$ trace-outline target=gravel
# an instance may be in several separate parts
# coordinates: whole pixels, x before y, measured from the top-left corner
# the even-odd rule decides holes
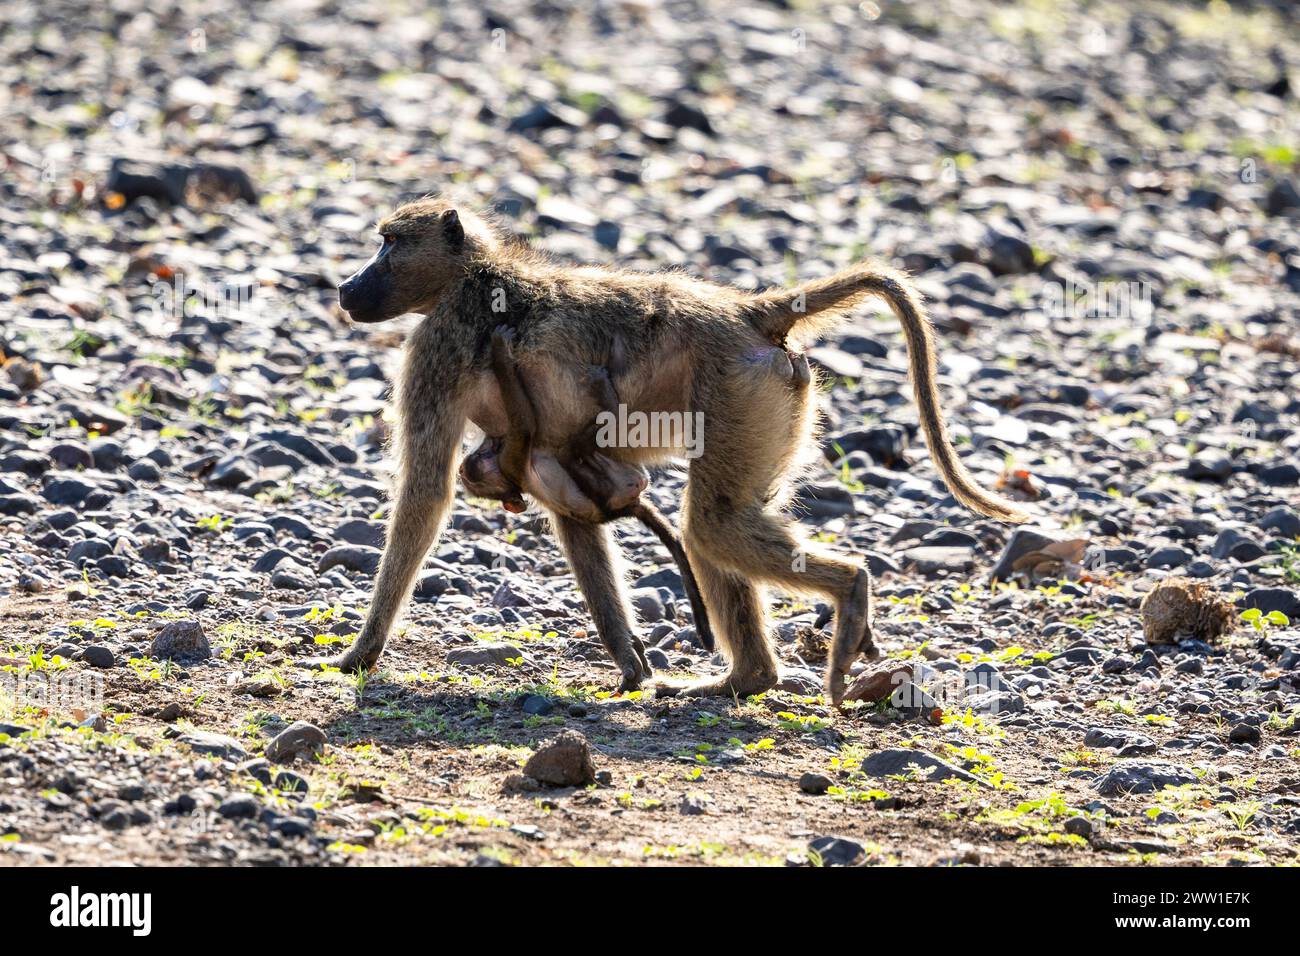
[[[356,849],[374,814],[460,800],[494,820],[502,766],[484,771],[486,747],[541,747],[565,720],[592,731],[524,771],[551,786],[585,787],[608,762],[619,790],[703,767],[710,800],[660,792],[676,827],[749,826],[733,842],[778,859],[815,849],[827,863],[859,863],[887,832],[906,862],[976,859],[1040,862],[1057,849],[998,836],[979,850],[963,828],[929,836],[956,786],[1008,805],[1058,792],[1080,807],[1104,795],[1139,838],[1172,847],[1144,814],[1164,786],[1205,786],[1212,806],[1258,801],[1250,852],[1275,862],[1295,857],[1295,717],[1300,707],[1300,273],[1296,27],[1283,7],[1115,9],[1091,47],[1092,12],[1070,1],[1023,18],[989,2],[906,5],[609,5],[597,12],[515,0],[398,14],[332,4],[178,7],[54,0],[0,8],[0,67],[9,95],[0,257],[0,599],[11,672],[35,680],[57,648],[67,674],[103,691],[89,704],[36,717],[0,711],[0,786],[23,845],[60,862],[342,862]],[[779,593],[783,689],[770,695],[772,727],[734,731],[732,704],[598,698],[617,681],[546,522],[458,498],[414,585],[414,600],[370,684],[294,665],[342,649],[362,627],[385,539],[392,469],[384,411],[411,318],[367,329],[342,322],[335,286],[371,255],[374,218],[403,200],[453,185],[542,250],[581,261],[688,272],[749,289],[819,276],[868,254],[912,271],[934,318],[948,428],[975,479],[1022,501],[1035,520],[1016,530],[971,515],[942,486],[919,433],[901,330],[884,307],[863,304],[810,353],[827,382],[821,439],[791,509],[832,550],[863,556],[876,578],[876,644],[934,667],[915,712],[862,707],[824,727],[802,723],[823,669],[794,634],[833,626],[830,609]],[[654,537],[623,523],[631,601],[657,670],[702,678],[724,667],[699,649],[678,575]],[[1258,621],[1212,643],[1191,632],[1148,647],[1136,608],[1153,585],[1186,574]],[[313,753],[327,740],[343,781],[297,766],[259,783],[299,797],[249,800],[247,759]],[[769,736],[783,761],[762,813],[731,812],[747,799]],[[799,796],[858,786],[860,772],[903,808]],[[648,497],[677,522],[685,471],[654,473]],[[192,814],[228,829],[203,841],[159,836]],[[327,787],[353,795],[316,819],[298,801]],[[513,852],[570,839],[555,814]],[[606,802],[579,822],[643,819],[651,813]],[[786,814],[793,801],[840,814],[805,827]],[[1021,789],[998,790],[977,753],[992,757]],[[1098,840],[1106,824],[1073,816],[1064,833]],[[104,797],[140,786],[142,817]],[[853,814],[881,812],[902,822],[868,832]],[[978,663],[995,664],[996,686],[966,686]],[[673,846],[707,842],[698,829],[660,833]],[[417,759],[383,781],[366,762]],[[439,851],[473,860],[484,842]]]

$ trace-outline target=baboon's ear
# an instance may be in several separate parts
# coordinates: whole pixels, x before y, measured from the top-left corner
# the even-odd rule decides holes
[[[463,226],[455,209],[448,209],[441,215],[440,220],[442,225],[444,236],[453,249],[459,249],[463,244],[465,235]]]

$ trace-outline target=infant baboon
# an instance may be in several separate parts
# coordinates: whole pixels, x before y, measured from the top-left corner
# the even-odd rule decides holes
[[[871,649],[870,577],[863,563],[804,543],[783,511],[799,461],[807,457],[816,413],[813,388],[791,388],[789,379],[754,371],[771,365],[788,335],[805,342],[869,296],[884,298],[903,324],[922,429],[936,466],[956,499],[981,514],[1005,520],[1024,520],[1013,504],[977,487],[947,440],[936,388],[934,343],[917,295],[901,273],[864,263],[791,289],[753,293],[680,275],[561,265],[501,236],[484,220],[431,197],[402,207],[379,225],[383,244],[372,260],[340,287],[340,303],[355,322],[378,322],[412,311],[426,316],[407,341],[404,368],[396,390],[398,478],[388,540],[367,621],[357,641],[335,664],[348,668],[373,666],[449,509],[463,429],[471,419],[489,436],[505,437],[511,424],[491,363],[490,333],[508,316],[517,332],[515,363],[526,374],[537,427],[532,446],[555,454],[590,425],[589,402],[578,401],[588,369],[605,364],[617,339],[627,354],[617,393],[631,414],[701,415],[707,434],[691,464],[683,509],[682,541],[730,669],[722,678],[675,690],[701,695],[750,695],[770,688],[779,678],[767,628],[767,586],[827,596],[835,606],[835,626],[827,667],[827,693],[838,704],[849,665]],[[607,527],[556,512],[555,527],[602,640],[623,673],[622,688],[637,687],[650,676]],[[682,456],[680,444],[602,448],[602,453],[623,464],[645,465]]]
[[[553,513],[599,524],[626,517],[636,518],[656,535],[676,562],[693,614],[697,634],[706,650],[713,651],[715,643],[705,607],[682,545],[665,517],[651,504],[640,499],[649,479],[641,466],[619,462],[597,451],[597,427],[595,422],[571,442],[562,461],[533,447],[537,428],[535,411],[513,353],[514,330],[504,324],[493,331],[491,346],[493,371],[502,393],[511,427],[504,439],[488,438],[461,463],[461,480],[473,495],[503,501],[509,511],[523,510],[522,490],[527,490]],[[589,378],[591,396],[601,411],[616,413],[620,403],[612,377],[621,370],[621,352],[616,341],[609,367],[592,368]]]

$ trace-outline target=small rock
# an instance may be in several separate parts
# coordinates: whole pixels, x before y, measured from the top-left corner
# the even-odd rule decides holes
[[[450,665],[470,667],[507,663],[510,659],[518,659],[524,656],[523,652],[517,645],[501,642],[480,642],[470,647],[456,648],[448,652],[447,660]]]
[[[1192,560],[1193,556],[1187,549],[1177,546],[1164,546],[1153,551],[1147,556],[1145,564],[1148,568],[1163,569],[1184,566]]]
[[[312,724],[305,721],[295,721],[266,745],[264,753],[269,760],[279,763],[287,763],[299,756],[317,756],[323,751],[327,736],[324,731]]]
[[[300,591],[311,590],[316,587],[315,577],[310,570],[291,560],[286,560],[277,563],[270,579],[271,586],[276,589]]]
[[[1260,728],[1256,725],[1242,722],[1232,726],[1228,740],[1232,743],[1247,744],[1253,746],[1258,745],[1262,739]]]
[[[929,577],[952,573],[967,573],[974,569],[975,560],[970,549],[959,547],[947,547],[919,546],[902,551],[901,558],[903,565],[913,564],[918,572]]]
[[[639,618],[645,623],[652,624],[665,619],[665,609],[663,601],[658,591],[652,588],[638,588],[631,593],[631,600]]]
[[[537,751],[523,767],[524,774],[544,784],[559,787],[574,787],[585,786],[595,781],[595,770],[587,741],[579,734],[573,731],[564,731],[560,735]]]
[[[821,774],[813,772],[806,772],[799,778],[799,789],[805,793],[813,795],[824,795],[833,784],[831,779]]]
[[[236,694],[246,694],[254,697],[265,698],[280,696],[284,691],[284,687],[273,679],[267,678],[251,678],[238,682],[233,689]]]
[[[534,694],[526,697],[523,702],[522,707],[523,713],[533,716],[544,716],[548,715],[553,711],[555,706],[553,701],[546,697],[541,695]]]
[[[203,660],[211,657],[210,645],[200,623],[196,620],[182,620],[169,623],[155,636],[151,648],[151,656],[162,659],[184,659]]]
[[[148,459],[141,459],[131,464],[127,470],[127,475],[133,480],[139,482],[155,483],[161,480],[162,474],[157,464]]]
[[[1098,728],[1092,728],[1086,734],[1084,740],[1084,746],[1088,748],[1096,748],[1119,749],[1131,746],[1154,747],[1154,742],[1149,736],[1133,731],[1120,729]]]
[[[913,680],[913,667],[909,664],[896,661],[883,661],[867,667],[844,693],[844,701],[862,701],[873,703],[889,698],[900,686]]]
[[[102,645],[90,645],[81,650],[78,659],[94,668],[106,669],[116,666],[116,658],[111,649]]]
[[[897,748],[880,751],[869,756],[862,761],[861,770],[864,774],[883,778],[895,775],[905,775],[916,769],[920,778],[936,783],[953,778],[967,782],[984,783],[972,774],[922,750],[905,748]]]
[[[1090,820],[1082,816],[1074,816],[1067,819],[1064,825],[1064,829],[1067,834],[1074,835],[1086,838],[1090,837],[1093,831],[1093,826]]]
[[[247,794],[237,794],[227,798],[218,806],[217,811],[221,816],[230,819],[251,819],[259,814],[260,806],[256,798]]]
[[[248,755],[242,744],[234,739],[224,735],[202,731],[192,731],[177,738],[178,743],[188,745],[195,753],[212,756],[222,759],[245,759]]]
[[[329,549],[321,556],[316,569],[318,574],[323,573],[339,565],[350,571],[367,575],[373,575],[377,572],[383,552],[377,548],[360,545],[341,545]]]
[[[1277,532],[1281,537],[1289,539],[1300,537],[1300,515],[1294,510],[1285,506],[1279,506],[1269,511],[1258,523],[1258,527],[1264,530],[1272,530]]]
[[[809,854],[823,866],[858,866],[866,860],[866,850],[862,845],[846,838],[833,836],[824,836],[812,840],[808,845]]]
[[[1294,462],[1286,461],[1272,464],[1260,469],[1257,473],[1258,479],[1265,484],[1275,486],[1294,486],[1300,483],[1300,467]]]
[[[1167,786],[1180,786],[1196,782],[1198,778],[1187,769],[1172,765],[1146,764],[1131,764],[1112,768],[1093,785],[1101,796],[1150,793],[1162,790]]]
[[[249,459],[239,455],[231,455],[217,462],[208,475],[208,481],[215,486],[221,488],[236,488],[250,481],[256,476],[257,470],[256,464]]]

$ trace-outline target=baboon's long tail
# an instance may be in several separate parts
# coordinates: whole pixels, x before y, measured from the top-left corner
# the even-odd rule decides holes
[[[756,296],[748,318],[758,331],[778,344],[793,332],[803,339],[812,339],[834,325],[847,311],[868,297],[885,299],[902,324],[908,347],[911,378],[922,427],[930,454],[951,493],[964,505],[982,515],[1009,522],[1024,522],[1028,517],[1011,502],[979,487],[958,457],[948,438],[936,387],[937,369],[933,332],[916,291],[903,273],[867,261],[832,275],[789,289],[767,291]]]

